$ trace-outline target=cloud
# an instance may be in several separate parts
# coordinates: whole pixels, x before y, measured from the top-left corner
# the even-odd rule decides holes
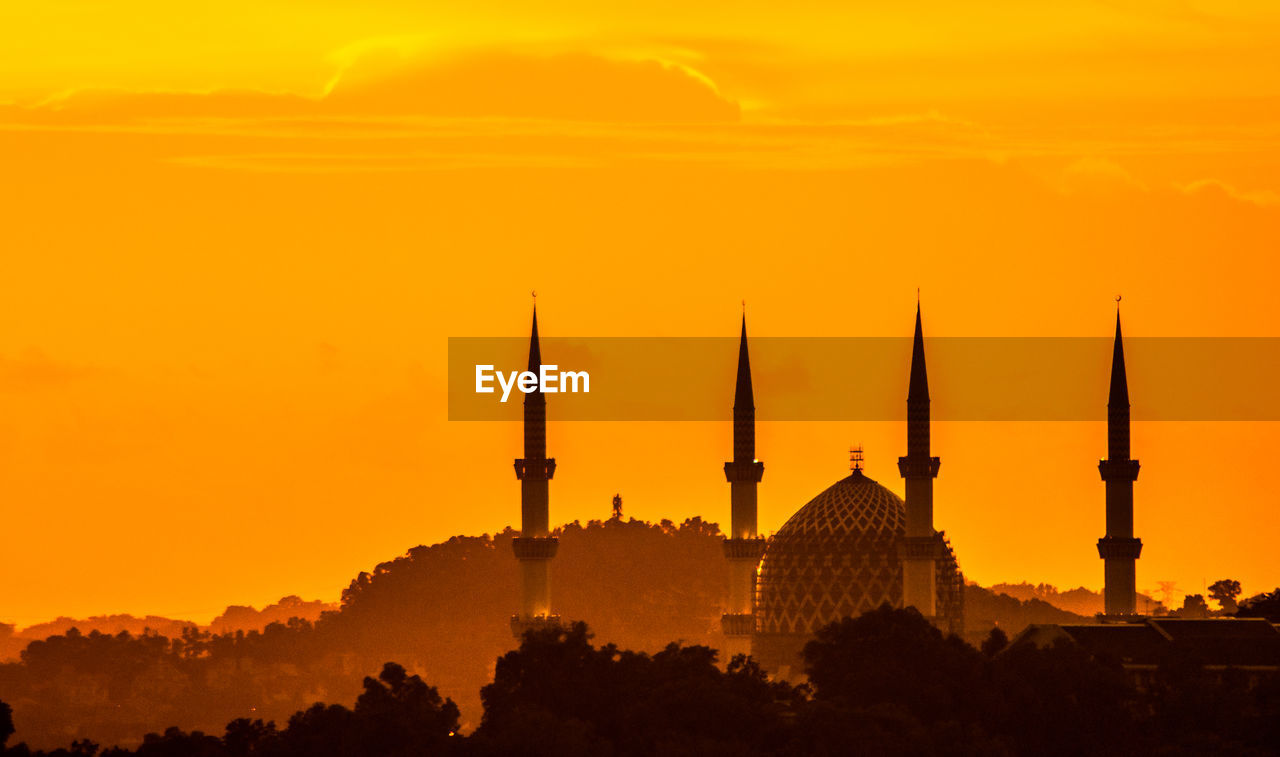
[[[365,75],[366,67],[377,69],[368,59],[349,68],[331,90],[326,104],[335,111],[368,114],[403,114],[469,117],[510,117],[561,120],[648,122],[734,122],[739,116],[738,106],[718,93],[710,81],[682,66],[651,60],[617,60],[581,53],[535,55],[489,52],[400,68],[388,74]]]
[[[78,123],[126,120],[201,118],[420,116],[448,118],[501,118],[640,123],[709,123],[738,121],[739,105],[717,91],[713,81],[685,65],[650,59],[620,60],[589,53],[532,54],[485,51],[434,59],[406,59],[392,51],[371,51],[347,65],[325,93],[318,97],[236,90],[201,92],[131,92],[115,90],[87,90],[56,97],[29,108],[9,106],[0,111],[0,119],[42,123]]]
[[[1084,157],[1071,162],[1063,169],[1060,179],[1060,190],[1066,194],[1112,194],[1136,191],[1146,192],[1149,188],[1120,165],[1110,160],[1096,157]]]
[[[1064,195],[1121,196],[1152,189],[1115,159],[1141,166],[1155,153],[1239,151],[1240,128],[1191,128],[1184,124],[1098,124],[1024,122],[1000,110],[972,112],[958,106],[869,105],[845,112],[790,113],[772,108],[744,110],[716,84],[722,80],[733,92],[751,92],[744,75],[735,75],[720,58],[743,54],[711,45],[590,48],[555,45],[433,53],[428,42],[406,38],[371,40],[334,55],[337,72],[324,92],[311,96],[238,90],[172,92],[78,91],[29,107],[0,105],[0,131],[132,132],[158,136],[145,142],[148,157],[178,166],[275,173],[390,173],[496,167],[592,167],[634,163],[693,163],[807,170],[827,170],[954,159],[1006,163],[1027,157],[1048,184]],[[1280,133],[1269,127],[1248,131],[1250,142],[1271,150]],[[1230,196],[1263,205],[1276,201],[1271,192],[1237,193]],[[1183,192],[1226,191],[1210,182],[1196,182]]]
[[[1262,207],[1275,207],[1280,206],[1280,193],[1270,190],[1241,190],[1226,182],[1216,179],[1203,179],[1176,186],[1180,191],[1189,195],[1211,195],[1223,196],[1238,201]]]

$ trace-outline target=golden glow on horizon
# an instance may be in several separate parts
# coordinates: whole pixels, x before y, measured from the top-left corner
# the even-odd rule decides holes
[[[918,286],[930,335],[1109,335],[1113,294],[1125,292],[1126,335],[1277,335],[1280,325],[1273,290],[1280,266],[1280,9],[1270,2],[884,3],[811,1],[790,4],[701,2],[414,3],[403,1],[125,3],[13,2],[0,10],[0,104],[0,199],[7,273],[0,281],[0,496],[11,536],[0,558],[0,621],[28,624],[57,616],[128,612],[210,619],[229,604],[264,604],[290,593],[331,601],[354,575],[415,545],[518,522],[517,427],[444,421],[445,336],[525,333],[529,290],[537,287],[546,335],[734,335],[740,299],[750,298],[752,335],[907,335]],[[1094,424],[941,424],[937,512],[970,579],[1100,586],[1103,487],[1095,469],[1106,435]],[[1254,594],[1278,584],[1269,536],[1278,526],[1270,469],[1280,436],[1275,424],[1138,424],[1133,448],[1143,467],[1135,489],[1140,591],[1172,579],[1186,592],[1228,575]],[[728,518],[728,489],[718,468],[730,449],[728,424],[551,424],[549,446],[562,465],[552,485],[552,521],[606,517],[615,490],[641,519]],[[844,473],[844,449],[865,440],[869,475],[896,490],[905,431],[892,424],[763,424],[760,526],[767,531]]]

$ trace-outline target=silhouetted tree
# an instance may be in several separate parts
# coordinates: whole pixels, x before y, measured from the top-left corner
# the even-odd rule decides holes
[[[1184,596],[1183,607],[1173,614],[1185,618],[1207,618],[1209,615],[1209,609],[1207,603],[1202,595],[1198,594],[1193,594]]]
[[[12,717],[12,708],[6,703],[0,700],[0,749],[3,749],[8,739],[14,732],[14,725]]]
[[[278,739],[282,754],[291,757],[406,757],[410,755],[432,755],[449,753],[454,745],[452,740],[459,726],[457,706],[415,675],[411,676],[397,663],[386,663],[378,678],[367,677],[364,681],[364,692],[357,700],[353,711],[339,705],[316,704],[291,718],[285,731]]]
[[[994,627],[990,632],[988,636],[983,642],[980,651],[988,658],[993,657],[1007,647],[1009,642],[1007,634],[999,627]]]
[[[765,754],[785,742],[784,712],[792,711],[804,697],[786,683],[772,682],[754,662],[740,658],[732,661],[726,673],[716,666],[716,651],[705,647],[671,644],[655,655],[618,650],[615,646],[592,647],[585,623],[527,634],[519,649],[502,656],[497,664],[493,683],[481,690],[486,712],[474,744],[481,754],[603,754],[626,755],[679,754]]]
[[[197,731],[186,733],[175,727],[170,727],[161,735],[152,733],[145,736],[142,745],[133,753],[138,757],[224,757],[225,754],[221,740],[214,736]]]
[[[1209,586],[1208,591],[1210,597],[1219,603],[1222,613],[1230,615],[1237,613],[1238,607],[1236,598],[1241,594],[1242,588],[1239,581],[1231,579],[1222,579]]]
[[[884,708],[897,709],[929,724],[944,720],[977,722],[980,709],[985,706],[981,684],[983,658],[980,653],[957,637],[944,635],[913,608],[895,609],[886,604],[857,618],[847,618],[821,628],[803,650],[806,670],[818,700],[838,702],[852,709]]]
[[[307,755],[318,757],[330,755],[349,755],[356,756],[365,754],[361,740],[362,735],[356,727],[354,713],[347,708],[337,704],[327,705],[318,702],[304,711],[298,712],[289,719],[287,727],[281,737],[281,754],[300,757]]]
[[[228,755],[235,757],[248,757],[252,755],[265,755],[272,754],[278,749],[280,736],[274,722],[255,719],[240,718],[228,723],[223,739],[223,745]]]
[[[1242,602],[1236,614],[1240,617],[1264,617],[1274,623],[1280,623],[1280,586],[1272,591],[1261,593]]]
[[[408,675],[402,666],[388,661],[376,680],[367,676],[364,681],[364,693],[357,699],[354,712],[365,738],[366,753],[387,757],[397,757],[438,752],[459,729],[459,710],[452,701],[441,697],[435,688],[427,685],[416,675]]]
[[[993,657],[988,667],[986,682],[999,695],[986,700],[990,707],[983,714],[988,729],[1009,743],[1015,754],[1076,756],[1075,755],[1133,754],[1133,732],[1132,701],[1135,693],[1118,662],[1102,663],[1080,647],[1064,641],[1045,650],[1032,645],[1016,645]]]
[[[840,723],[854,723],[877,744],[868,753],[903,754],[1033,754],[1037,755],[1122,754],[1132,746],[1132,689],[1119,666],[1102,664],[1074,644],[1042,649],[1029,645],[1008,648],[1004,632],[992,633],[980,653],[954,636],[946,637],[912,608],[894,610],[887,605],[854,619],[845,619],[821,629],[804,650],[808,673],[815,690],[816,705],[805,713],[797,736],[808,750],[834,754],[862,751],[854,737],[841,732]]]

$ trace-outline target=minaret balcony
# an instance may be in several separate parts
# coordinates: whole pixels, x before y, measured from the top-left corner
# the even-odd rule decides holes
[[[732,461],[724,463],[724,469],[727,480],[732,483],[738,482],[759,483],[762,479],[765,464],[759,461],[743,461]]]
[[[548,560],[555,557],[558,547],[558,538],[552,537],[515,537],[513,541],[513,550],[518,560]]]
[[[901,478],[908,479],[936,478],[940,468],[940,458],[923,456],[905,456],[899,458],[898,464]]]
[[[1100,460],[1099,465],[1099,470],[1103,481],[1135,481],[1138,476],[1139,468],[1139,460]]]
[[[759,561],[765,549],[765,540],[759,536],[752,538],[726,538],[723,543],[725,557],[729,560]]]
[[[519,480],[552,480],[556,467],[556,462],[554,458],[521,458],[514,461],[515,474]]]
[[[1097,543],[1099,555],[1103,559],[1139,559],[1143,544],[1139,538],[1133,538],[1102,537]]]

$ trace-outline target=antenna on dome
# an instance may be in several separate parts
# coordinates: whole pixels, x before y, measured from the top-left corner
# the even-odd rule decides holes
[[[864,458],[862,445],[860,444],[856,447],[850,447],[850,469],[854,472],[860,473],[863,468]]]

